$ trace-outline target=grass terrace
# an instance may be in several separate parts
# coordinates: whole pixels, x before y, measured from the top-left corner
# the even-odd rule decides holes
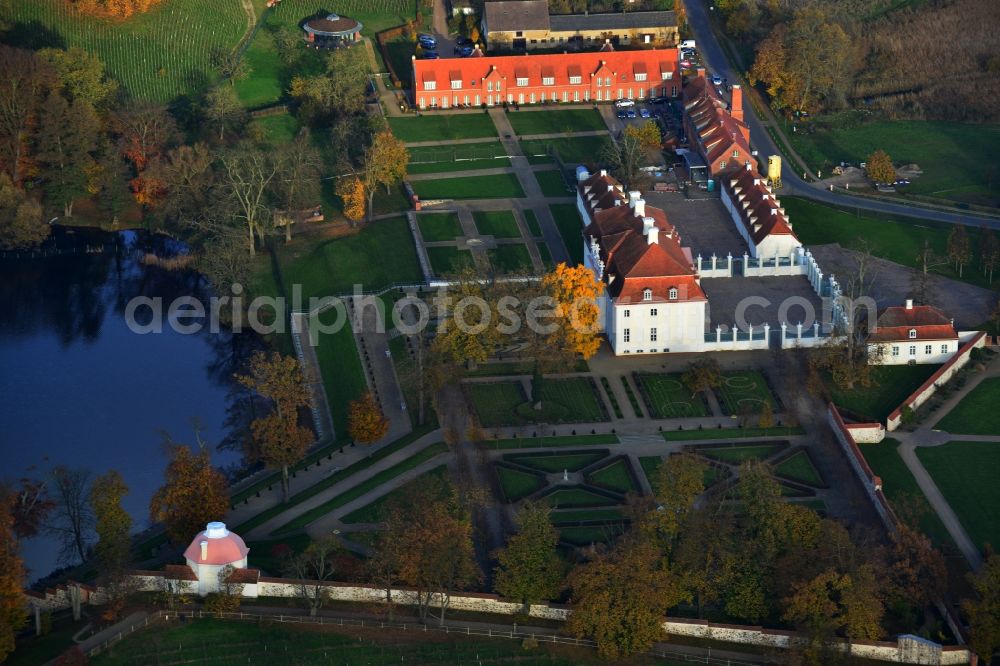
[[[524,193],[515,175],[507,173],[497,175],[445,178],[411,182],[415,192],[422,199],[480,199],[503,198],[524,198]]]
[[[433,272],[439,276],[458,273],[462,268],[473,265],[474,261],[471,251],[463,250],[453,246],[443,246],[439,247],[425,247]]]
[[[556,139],[526,140],[520,141],[521,148],[531,164],[548,164],[553,162],[557,153],[565,165],[574,167],[578,165],[595,165],[598,157],[611,140],[605,136],[576,136]]]
[[[627,458],[620,458],[610,464],[589,474],[587,478],[589,483],[622,494],[638,491],[630,472],[630,467]]]
[[[447,490],[448,474],[447,465],[442,465],[408,482],[384,495],[373,502],[351,512],[341,518],[341,522],[348,524],[367,523],[376,523],[381,521],[384,516],[383,512],[386,505],[397,498],[405,497],[412,487],[426,483],[431,480],[440,481],[435,486]]]
[[[523,425],[531,423],[572,423],[606,421],[607,419],[597,394],[587,378],[569,378],[565,379],[546,379],[542,384],[541,398],[542,410],[535,410],[519,382],[509,382],[469,383],[464,386],[484,428],[508,425]]]
[[[508,503],[513,503],[538,491],[546,485],[545,478],[541,475],[507,467],[500,465],[495,466],[502,491]]]
[[[681,380],[681,375],[677,373],[669,374],[636,374],[637,383],[648,398],[652,408],[652,417],[660,418],[696,417],[709,415],[709,411],[702,394],[692,396]]]
[[[806,432],[800,427],[777,426],[770,428],[716,428],[692,430],[665,431],[661,434],[668,441],[690,441],[734,439],[766,437],[776,437],[802,435]]]
[[[549,207],[573,265],[582,264],[584,251],[583,246],[583,226],[575,204],[553,204]]]
[[[556,170],[543,170],[534,172],[535,177],[540,185],[543,195],[547,197],[567,197],[574,196],[573,190],[569,188],[560,171]]]
[[[707,457],[729,464],[738,465],[748,460],[764,460],[770,457],[786,446],[786,443],[769,443],[767,444],[757,444],[733,446],[721,445],[717,447],[699,447],[696,452]]]
[[[527,401],[527,399],[520,382],[507,382],[478,382],[465,384],[465,388],[477,414],[481,425],[485,427],[493,427],[520,423],[516,409]]]
[[[604,458],[608,453],[605,449],[585,452],[549,453],[506,454],[504,459],[522,466],[531,468],[544,473],[557,473],[565,470],[576,472]]]
[[[973,389],[948,413],[934,427],[951,433],[977,435],[1000,435],[1000,412],[997,408],[1000,403],[1000,378],[985,378]],[[1000,547],[1000,539],[995,544]]]
[[[350,402],[361,396],[368,388],[352,329],[348,323],[334,333],[318,333],[319,342],[315,349],[324,387],[335,429],[341,432],[346,432],[348,407]],[[332,324],[337,321],[337,312],[332,309],[318,315],[321,323]]]
[[[551,522],[555,525],[585,521],[601,520],[608,521],[619,521],[624,519],[624,515],[621,509],[617,508],[608,508],[610,509],[564,510],[555,510],[550,513]]]
[[[851,389],[841,389],[834,384],[828,375],[824,373],[824,378],[834,403],[839,407],[858,418],[865,418],[882,421],[938,369],[941,365],[923,364],[915,365],[886,365],[877,367],[873,371],[874,384],[870,387],[856,386]],[[982,414],[978,411],[977,418]]]
[[[581,547],[588,546],[595,543],[608,543],[624,533],[626,525],[622,522],[610,522],[602,525],[584,526],[570,526],[559,528],[560,540],[571,545]]]
[[[499,245],[495,248],[487,251],[487,255],[494,270],[500,273],[510,273],[531,271],[533,267],[529,251],[526,245],[519,243]]]
[[[763,374],[755,370],[739,372],[723,374],[722,385],[716,390],[720,395],[720,402],[728,414],[733,415],[748,413],[760,413],[765,403],[769,404],[774,412],[780,411],[778,405],[768,386]]]
[[[457,237],[462,235],[462,229],[456,213],[419,213],[416,218],[423,240],[428,242],[443,241],[453,241]]]
[[[535,213],[533,209],[525,208],[522,212],[529,230],[533,237],[542,237],[542,232]]]
[[[515,132],[520,136],[526,136],[543,134],[566,133],[608,130],[598,109],[588,108],[586,109],[574,109],[508,112],[507,117]]]
[[[408,148],[409,158],[408,173],[412,174],[449,172],[506,167],[510,166],[509,158],[499,141],[488,141],[483,143],[465,144],[455,144],[448,146],[421,146]]]
[[[619,444],[618,435],[610,434],[595,434],[593,435],[534,437],[495,440],[486,442],[489,448],[496,450],[534,448],[559,447],[568,447],[592,445],[598,445]]]
[[[569,487],[557,490],[545,496],[545,499],[552,508],[568,508],[612,506],[618,504],[615,500],[579,487]]]
[[[520,238],[521,234],[513,213],[510,211],[475,211],[473,215],[476,227],[481,235],[491,235],[497,238]]]
[[[405,142],[446,141],[481,138],[497,138],[496,129],[489,115],[482,113],[443,113],[438,115],[425,115],[388,118],[389,125],[395,136]]]
[[[555,265],[555,264],[552,258],[550,250],[547,244],[539,240],[536,245],[539,255],[545,269],[550,271]]]
[[[815,487],[821,487],[824,485],[822,477],[812,462],[810,457],[807,451],[803,450],[794,454],[785,460],[775,466],[774,471],[777,475]]]

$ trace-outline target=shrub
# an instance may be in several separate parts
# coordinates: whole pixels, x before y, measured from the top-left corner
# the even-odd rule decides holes
[[[219,613],[234,612],[238,610],[240,605],[241,597],[217,593],[210,593],[205,597],[204,604],[204,610],[213,613]]]

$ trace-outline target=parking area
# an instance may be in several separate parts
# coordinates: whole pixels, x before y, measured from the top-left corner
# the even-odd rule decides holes
[[[822,300],[813,290],[805,276],[778,276],[774,277],[740,278],[724,278],[702,279],[701,286],[709,300],[709,332],[714,331],[717,325],[723,327],[724,331],[731,329],[734,324],[760,326],[767,322],[775,329],[784,320],[792,331],[800,321],[807,328],[817,319],[822,323]]]
[[[730,217],[716,197],[708,199],[691,199],[680,193],[650,192],[643,195],[648,204],[664,210],[668,219],[677,229],[680,234],[682,245],[691,248],[693,257],[700,254],[705,258],[711,257],[713,253],[719,257],[725,257],[730,252],[734,258],[741,258],[748,248],[745,242],[736,230]]]

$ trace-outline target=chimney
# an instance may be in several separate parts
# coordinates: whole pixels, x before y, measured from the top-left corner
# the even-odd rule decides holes
[[[208,559],[208,541],[203,539],[200,543],[200,558],[203,562]]]
[[[655,221],[653,217],[643,217],[643,233],[646,234],[648,233],[650,229],[655,229]]]
[[[599,175],[602,177],[607,177],[608,173],[607,170],[603,169],[602,168],[599,172]]]
[[[706,76],[706,69],[703,67],[697,67],[696,72],[697,76],[703,78]]]
[[[655,226],[650,229],[646,232],[647,237],[647,241],[649,245],[658,244],[658,235],[659,231]]]
[[[645,218],[645,203],[644,199],[640,198],[634,202],[632,206],[634,210],[635,216],[641,218]]]
[[[747,161],[745,165],[745,167],[746,171],[750,171],[752,170],[752,166],[750,161]]]
[[[905,309],[909,311],[913,309],[913,300],[911,299],[907,299],[905,305]]]
[[[742,103],[742,90],[740,84],[735,84],[732,86],[731,97],[731,115],[735,120],[743,121],[744,119]]]
[[[635,204],[641,197],[641,193],[638,191],[629,191],[628,194],[629,206],[634,208]]]

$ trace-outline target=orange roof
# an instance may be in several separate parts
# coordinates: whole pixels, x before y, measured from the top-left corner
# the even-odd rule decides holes
[[[220,523],[221,528],[216,528],[218,532],[213,532],[213,527],[217,523],[210,523],[208,529],[199,533],[184,552],[184,556],[187,560],[196,564],[222,565],[231,564],[243,560],[247,555],[249,551],[242,538],[233,532],[226,530],[225,525]],[[201,545],[202,541],[206,543],[206,557],[202,558]]]
[[[722,186],[728,193],[742,222],[755,245],[772,235],[789,235],[795,237],[784,209],[762,176],[753,167],[749,161],[744,168],[723,179]]]
[[[911,341],[957,339],[958,335],[950,318],[934,306],[894,306],[886,308],[878,317],[876,328],[870,336],[870,340],[879,342],[902,341]],[[911,338],[909,334],[910,330],[915,330],[916,336]]]
[[[197,577],[189,565],[166,564],[164,573],[165,577],[172,580],[197,581]]]
[[[725,102],[719,98],[714,86],[710,85],[705,76],[696,76],[688,80],[683,89],[684,108],[690,122],[698,135],[700,151],[710,167],[718,160],[738,150],[738,155],[731,158],[733,169],[742,166],[751,159],[751,150],[749,144],[749,128],[744,122],[736,119],[727,111]]]

